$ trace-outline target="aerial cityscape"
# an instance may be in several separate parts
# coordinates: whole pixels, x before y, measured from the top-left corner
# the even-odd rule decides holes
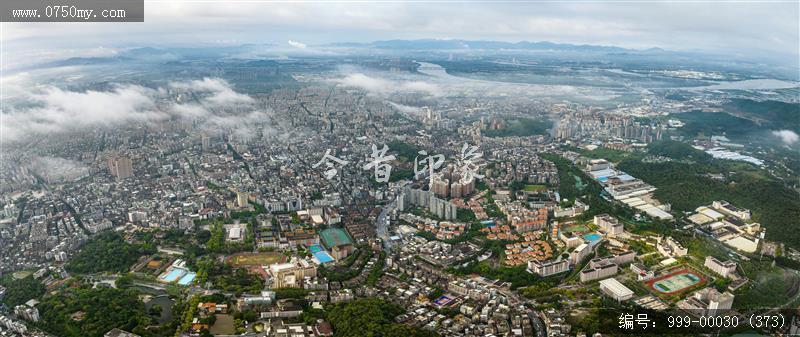
[[[385,336],[800,336],[800,2],[431,2],[242,2],[144,1],[143,22],[0,22],[0,337]]]

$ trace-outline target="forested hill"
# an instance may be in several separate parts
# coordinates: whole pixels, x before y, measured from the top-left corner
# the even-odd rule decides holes
[[[751,118],[763,127],[774,129],[787,129],[800,133],[800,103],[789,103],[778,101],[756,101],[748,99],[732,99],[723,106],[725,110],[733,114]]]
[[[656,163],[645,163],[635,159],[625,159],[618,164],[618,168],[657,187],[655,195],[661,201],[671,203],[674,211],[691,211],[700,206],[709,204],[715,200],[726,200],[738,206],[752,210],[754,220],[759,222],[767,228],[767,239],[779,241],[800,250],[800,194],[785,187],[782,183],[748,172],[735,173],[729,177],[727,181],[719,181],[706,176],[710,170],[708,165],[700,163],[686,163],[673,161]]]

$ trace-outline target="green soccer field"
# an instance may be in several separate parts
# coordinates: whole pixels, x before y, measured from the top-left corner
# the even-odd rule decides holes
[[[529,192],[536,192],[545,190],[548,188],[544,185],[525,185],[523,189],[524,191]]]
[[[562,228],[562,231],[566,233],[582,232],[586,232],[590,230],[587,226],[579,224],[574,224],[572,225],[566,226]]]
[[[352,240],[349,236],[345,230],[338,228],[328,228],[330,229],[323,230],[320,234],[322,240],[325,245],[329,249],[333,247],[338,246],[349,244],[352,244]]]

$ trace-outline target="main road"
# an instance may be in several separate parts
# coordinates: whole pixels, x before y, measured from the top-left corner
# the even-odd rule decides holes
[[[376,219],[376,223],[375,224],[377,237],[381,239],[383,243],[383,247],[385,251],[389,252],[393,246],[393,242],[390,238],[389,228],[389,221],[388,214],[394,210],[397,205],[397,198],[400,191],[410,183],[407,181],[402,181],[394,190],[393,188],[391,199],[392,201],[385,205],[384,206],[380,214]]]
[[[376,220],[376,232],[378,237],[382,240],[384,248],[387,252],[391,250],[393,243],[390,238],[389,229],[389,220],[387,216],[389,212],[393,211],[397,204],[396,200],[393,201],[384,206],[380,214]]]

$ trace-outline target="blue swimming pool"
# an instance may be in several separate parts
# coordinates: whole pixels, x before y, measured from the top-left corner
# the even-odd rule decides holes
[[[177,283],[181,285],[187,285],[191,283],[195,278],[196,277],[196,273],[192,272],[188,272],[182,277],[180,279]]]
[[[591,242],[593,244],[601,240],[602,236],[599,234],[595,233],[591,233],[583,236],[584,239]]]
[[[186,271],[182,269],[178,268],[173,268],[168,274],[162,277],[162,280],[166,282],[172,282],[178,279],[186,273]]]
[[[319,262],[325,264],[323,263],[333,262],[334,258],[324,251],[319,251],[312,254],[315,256],[315,257]]]

